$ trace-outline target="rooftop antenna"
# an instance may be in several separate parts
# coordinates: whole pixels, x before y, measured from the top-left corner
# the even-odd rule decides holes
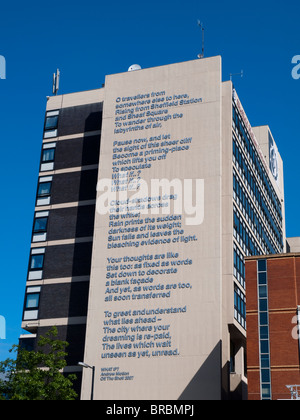
[[[56,95],[57,95],[59,89],[60,73],[59,69],[57,69],[56,73],[53,74],[53,94]]]
[[[230,81],[232,81],[232,77],[235,76],[241,76],[242,79],[244,74],[243,70],[242,69],[240,73],[230,73]]]
[[[204,58],[204,27],[200,20],[198,20],[197,23],[200,28],[200,29],[202,33],[202,50],[201,54],[198,54],[198,58],[200,59]]]

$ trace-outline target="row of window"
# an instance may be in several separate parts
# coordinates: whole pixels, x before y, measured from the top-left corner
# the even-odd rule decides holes
[[[243,148],[240,141],[239,143],[237,139],[234,135],[233,138],[233,155],[236,161],[239,165],[241,169],[243,180],[246,180],[254,194],[255,198],[258,202],[260,204],[262,200],[266,202],[266,206],[273,209],[274,216],[273,217],[276,222],[278,226],[282,226],[282,217],[276,211],[270,202],[268,203],[266,199],[268,197],[263,193],[263,189],[257,180],[251,168],[251,164],[253,167],[253,162],[247,158],[247,154]]]
[[[234,237],[237,241],[246,255],[262,255],[259,249],[256,245],[256,243],[252,234],[249,230],[245,223],[240,216],[237,210],[234,205],[234,213],[233,220],[234,230],[233,228]]]
[[[282,234],[278,237],[279,232],[272,230],[271,223],[269,223],[270,219],[266,219],[265,222],[272,233],[273,238],[271,238],[268,231],[266,232],[260,216],[252,205],[250,198],[245,189],[241,184],[239,179],[234,170],[233,177],[233,196],[238,206],[241,207],[241,210],[257,239],[257,240],[262,246],[265,254],[274,253],[280,252],[281,248],[282,238]]]
[[[234,317],[243,328],[246,329],[246,298],[244,294],[239,288],[237,285],[234,285]]]
[[[234,275],[235,277],[244,289],[245,289],[245,268],[244,257],[235,243],[234,245]]]
[[[23,320],[34,320],[38,319],[38,314],[41,290],[41,286],[28,286],[26,290],[24,308]],[[43,277],[44,261],[46,248],[32,248],[30,258],[28,272],[28,281],[37,280],[41,280]],[[32,237],[32,242],[34,243],[46,241],[49,213],[49,211],[39,211],[35,213]],[[51,204],[50,203],[53,176],[45,176],[39,178],[36,203],[37,207]],[[40,169],[41,172],[50,171],[54,170],[54,166],[56,147],[56,143],[44,143],[42,149]],[[46,113],[44,132],[44,139],[52,138],[57,136],[58,121],[59,115],[59,111],[50,111]]]
[[[249,135],[242,119],[237,109],[233,103],[233,126],[235,130],[236,135],[241,141],[242,146],[247,156],[251,163],[253,169],[259,181],[261,187],[268,198],[271,206],[278,218],[278,220],[282,222],[282,207],[279,199],[271,183],[263,165],[250,136]]]
[[[257,219],[256,214],[252,206],[251,206],[246,198],[245,194],[242,193],[242,189],[236,180],[235,175],[233,183],[234,185],[233,197],[236,204],[240,211],[244,216],[249,224],[250,229],[253,234],[253,238],[255,237],[257,242],[264,248],[264,251],[266,251],[266,246],[262,242],[261,230],[259,233],[259,226],[254,225]],[[234,227],[241,236],[237,239],[241,247],[243,248],[246,255],[255,255],[260,252],[256,246],[254,241],[252,245],[251,238],[251,234],[249,243],[249,230],[245,223],[241,222],[241,226],[238,220],[234,219]]]
[[[249,169],[242,152],[235,139],[233,139],[233,162],[237,167],[237,171],[242,175],[243,181],[247,187],[249,192],[249,196],[254,200],[256,206],[259,210],[260,215],[264,222],[269,224],[270,230],[274,238],[279,245],[280,248],[277,251],[281,252],[283,248],[283,238],[281,229],[279,226],[278,221],[271,215],[269,206],[265,203],[264,198],[256,182]]]
[[[258,303],[259,325],[259,340],[260,362],[261,397],[262,400],[271,400],[271,380],[270,357],[269,328],[268,301],[267,269],[267,260],[257,260],[258,278]]]
[[[37,320],[38,318],[39,305],[41,288],[40,286],[28,286],[26,290],[24,310],[23,319],[24,321],[29,320]],[[46,248],[32,248],[31,251],[28,273],[28,281],[37,280],[41,280],[43,277],[43,273],[45,254]]]

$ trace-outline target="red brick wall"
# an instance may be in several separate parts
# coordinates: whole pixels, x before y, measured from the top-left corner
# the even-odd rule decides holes
[[[296,308],[297,304],[296,291],[295,286],[294,263],[294,258],[280,258],[276,259],[268,259],[268,282],[269,304],[269,310],[276,309]]]
[[[300,257],[268,258],[268,282],[269,316],[270,348],[271,365],[272,399],[281,399],[290,398],[290,393],[286,385],[300,384],[299,355],[299,344],[298,339],[295,339],[297,306],[300,301]],[[259,340],[257,308],[258,308],[256,260],[246,261],[247,319],[247,354],[248,376],[248,399],[260,399],[259,351]],[[294,338],[292,334],[294,328]]]

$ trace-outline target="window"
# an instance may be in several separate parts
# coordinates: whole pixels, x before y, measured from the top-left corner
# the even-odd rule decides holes
[[[50,148],[52,149],[44,149],[42,153],[42,163],[51,162],[55,161],[54,160],[55,154],[55,148]]]
[[[258,272],[266,272],[266,260],[258,260]]]
[[[269,333],[268,326],[261,326],[260,329],[260,337],[262,340],[265,339],[269,339]]]
[[[33,228],[33,232],[32,241],[33,243],[46,241],[47,237],[48,220],[49,216],[49,211],[41,211],[35,213],[35,216]]]
[[[47,176],[39,178],[39,181],[37,195],[37,206],[43,206],[48,205],[50,204],[51,194],[53,176]]]
[[[259,273],[258,278],[259,276],[259,285],[266,285],[267,283],[266,273]]]
[[[27,294],[26,299],[26,303],[25,308],[28,309],[37,309],[39,305],[39,298],[40,294],[38,293],[29,293],[31,294]]]
[[[263,298],[267,298],[267,287],[265,286],[261,286],[260,284],[259,289],[259,297]]]
[[[268,310],[268,303],[267,299],[259,299],[259,308],[260,312],[267,312]]]
[[[263,400],[270,400],[271,398],[271,384],[262,384],[261,391],[261,395]]]
[[[260,312],[259,318],[260,322],[260,325],[268,325],[268,313],[266,312]]]
[[[51,190],[52,182],[43,182],[39,184],[38,191],[38,197],[42,197],[49,196],[51,192]]]
[[[56,116],[48,116],[46,117],[45,126],[45,130],[52,130],[57,128],[58,124],[58,115],[54,115]]]
[[[44,259],[46,248],[32,248],[31,250],[31,254],[29,264],[29,266],[28,281],[35,280],[41,280],[43,275]]]
[[[261,352],[261,354],[268,354],[269,352],[269,341],[267,340],[261,340],[260,346]]]
[[[55,153],[56,149],[56,143],[54,142],[52,143],[44,143],[43,146],[41,160],[41,165],[40,170],[41,172],[46,171],[50,171],[54,170]]]
[[[57,110],[55,111],[48,111],[46,114],[44,129],[44,138],[50,138],[55,137],[57,136],[57,132],[59,116],[59,111]]]
[[[270,362],[269,355],[267,354],[263,354],[260,359],[261,361],[261,368],[269,368],[270,366]]]
[[[47,231],[47,229],[48,217],[40,217],[35,219],[34,228],[34,233],[43,233]]]
[[[38,319],[38,314],[39,304],[40,298],[41,286],[36,286],[38,287],[32,286],[34,287],[27,287],[26,292],[25,302],[24,309],[23,320],[34,320]]]
[[[44,254],[41,254],[37,255],[31,255],[30,266],[30,270],[39,270],[43,269],[44,259]]]

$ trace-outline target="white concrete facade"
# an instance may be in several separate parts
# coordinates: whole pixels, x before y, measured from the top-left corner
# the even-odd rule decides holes
[[[262,211],[250,190],[245,172],[233,158],[233,138],[244,155],[244,165],[251,167],[251,159],[244,150],[233,122],[233,101],[238,109],[241,105],[230,82],[222,83],[221,56],[108,76],[101,92],[104,101],[97,206],[95,225],[85,352],[85,362],[96,367],[95,399],[136,400],[219,399],[245,395],[246,383],[244,368],[244,357],[246,333],[243,309],[238,309],[246,294],[241,273],[237,272],[234,263],[236,255],[245,255],[251,239],[259,253],[264,252],[262,239],[255,237],[253,223],[234,194],[233,173],[238,180],[250,213],[250,204],[259,215]],[[278,153],[278,175],[276,181],[269,165],[269,128],[257,128],[249,134],[256,154],[262,161],[266,175],[282,206],[281,235],[285,244],[283,173],[282,162]],[[110,180],[112,188],[127,186],[116,198],[121,203],[113,203],[109,214],[99,214],[104,203],[103,196],[112,201],[111,196],[100,188],[102,180]],[[162,192],[159,196],[142,187],[150,186],[153,179],[174,181],[169,207],[163,207],[168,201]],[[278,251],[272,228],[261,216],[257,230],[267,232],[268,240]],[[91,371],[83,370],[82,399],[90,399]],[[144,214],[136,208],[139,199],[140,205],[160,203],[161,207]],[[241,230],[237,235],[233,222],[234,211],[238,214]],[[250,133],[247,117],[240,110],[245,130]],[[180,195],[183,191],[182,212],[177,211]],[[190,209],[197,202],[199,214],[191,214]],[[122,215],[119,208],[129,205],[131,209]],[[138,190],[128,187],[130,181],[141,186]],[[252,177],[260,185],[259,177],[253,169]],[[261,185],[261,196],[269,202]],[[269,213],[275,216],[271,201]],[[189,190],[184,180],[191,180]],[[123,177],[127,171],[129,179]]]

